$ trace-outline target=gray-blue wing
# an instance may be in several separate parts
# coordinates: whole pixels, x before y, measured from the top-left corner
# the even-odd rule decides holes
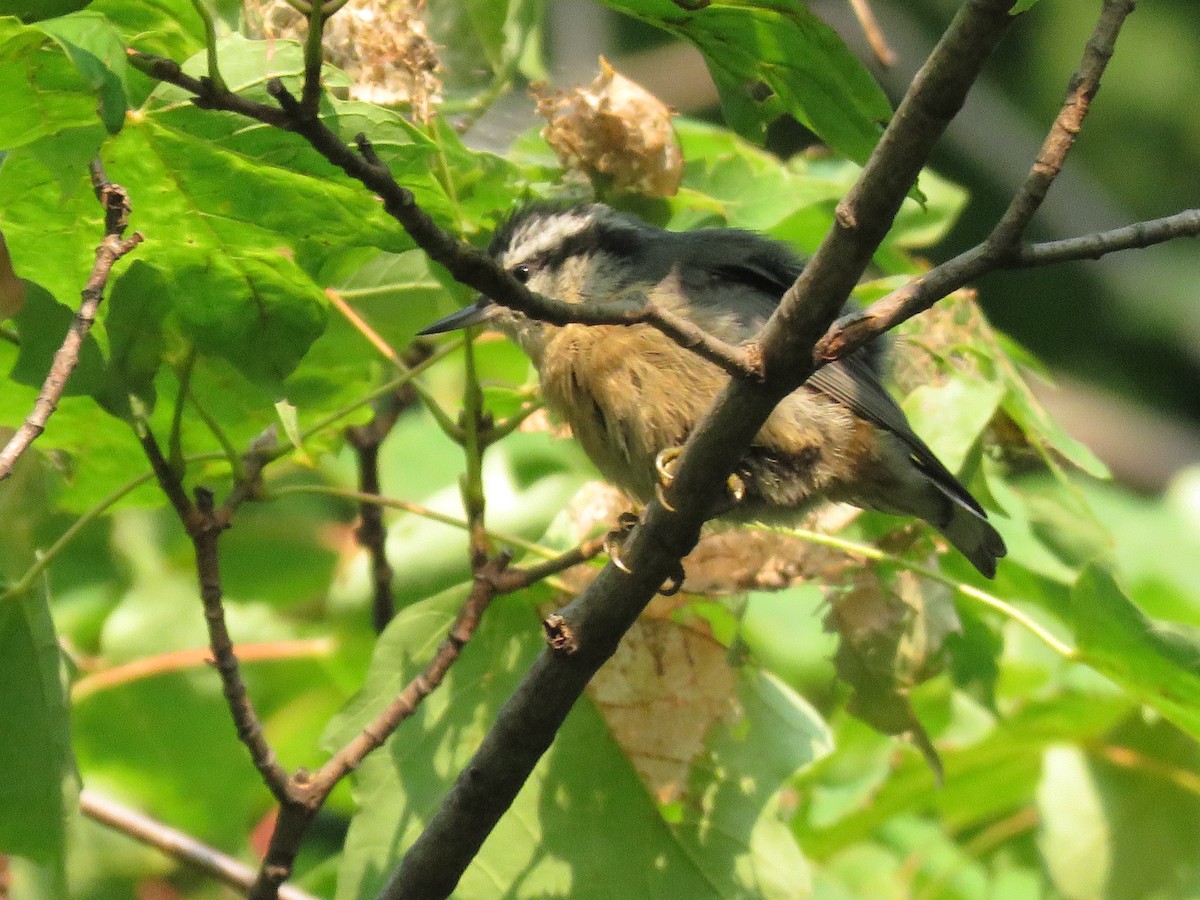
[[[830,363],[817,370],[806,382],[806,387],[819,391],[846,405],[857,415],[893,432],[907,444],[920,468],[952,496],[973,511],[985,516],[982,508],[975,499],[937,457],[924,441],[913,431],[900,407],[881,385],[870,365],[855,354],[847,358]]]

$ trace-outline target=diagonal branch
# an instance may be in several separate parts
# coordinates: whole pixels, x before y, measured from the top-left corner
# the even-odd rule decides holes
[[[105,211],[105,236],[96,250],[96,261],[82,293],[82,302],[71,323],[62,344],[56,352],[33,408],[22,425],[0,451],[0,481],[10,476],[17,460],[42,433],[62,396],[69,378],[77,364],[84,341],[95,320],[113,265],[143,240],[142,234],[135,232],[129,240],[121,238],[127,226],[130,209],[128,194],[120,185],[110,183],[98,159],[90,164],[94,190]]]
[[[382,893],[386,899],[447,897],[501,815],[506,811],[595,671],[611,656],[622,636],[698,537],[701,524],[717,502],[726,479],[777,402],[812,373],[812,347],[831,322],[879,244],[932,149],[1009,24],[1009,0],[972,0],[964,5],[916,79],[852,191],[839,206],[836,224],[759,339],[767,382],[731,381],[686,445],[669,492],[674,513],[655,500],[621,549],[627,571],[609,563],[582,596],[559,612],[574,639],[560,652],[544,651],[501,711],[491,731]]]

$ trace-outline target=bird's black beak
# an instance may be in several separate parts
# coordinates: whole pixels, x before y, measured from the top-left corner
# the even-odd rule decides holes
[[[443,333],[464,328],[487,321],[494,315],[498,307],[486,298],[480,297],[474,304],[457,311],[435,322],[418,332],[418,336],[425,336]]]

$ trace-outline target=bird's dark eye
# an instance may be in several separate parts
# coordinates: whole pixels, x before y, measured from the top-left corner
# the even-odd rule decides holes
[[[532,273],[531,265],[525,264],[519,264],[512,269],[512,273],[516,280],[523,284],[527,283]]]

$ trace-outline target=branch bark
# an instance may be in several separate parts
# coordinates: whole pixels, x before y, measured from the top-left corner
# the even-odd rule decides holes
[[[360,493],[378,496],[380,492],[378,456],[381,445],[394,426],[400,414],[418,400],[418,395],[409,382],[377,401],[371,421],[364,425],[345,428],[345,437],[357,455]],[[359,506],[359,524],[355,531],[356,540],[369,552],[374,589],[372,608],[372,623],[376,633],[381,633],[394,615],[394,599],[392,591],[393,570],[386,556],[387,529],[383,519],[383,509],[379,504],[362,501]],[[417,365],[430,355],[426,350],[419,356],[411,356],[404,361],[407,368]]]

